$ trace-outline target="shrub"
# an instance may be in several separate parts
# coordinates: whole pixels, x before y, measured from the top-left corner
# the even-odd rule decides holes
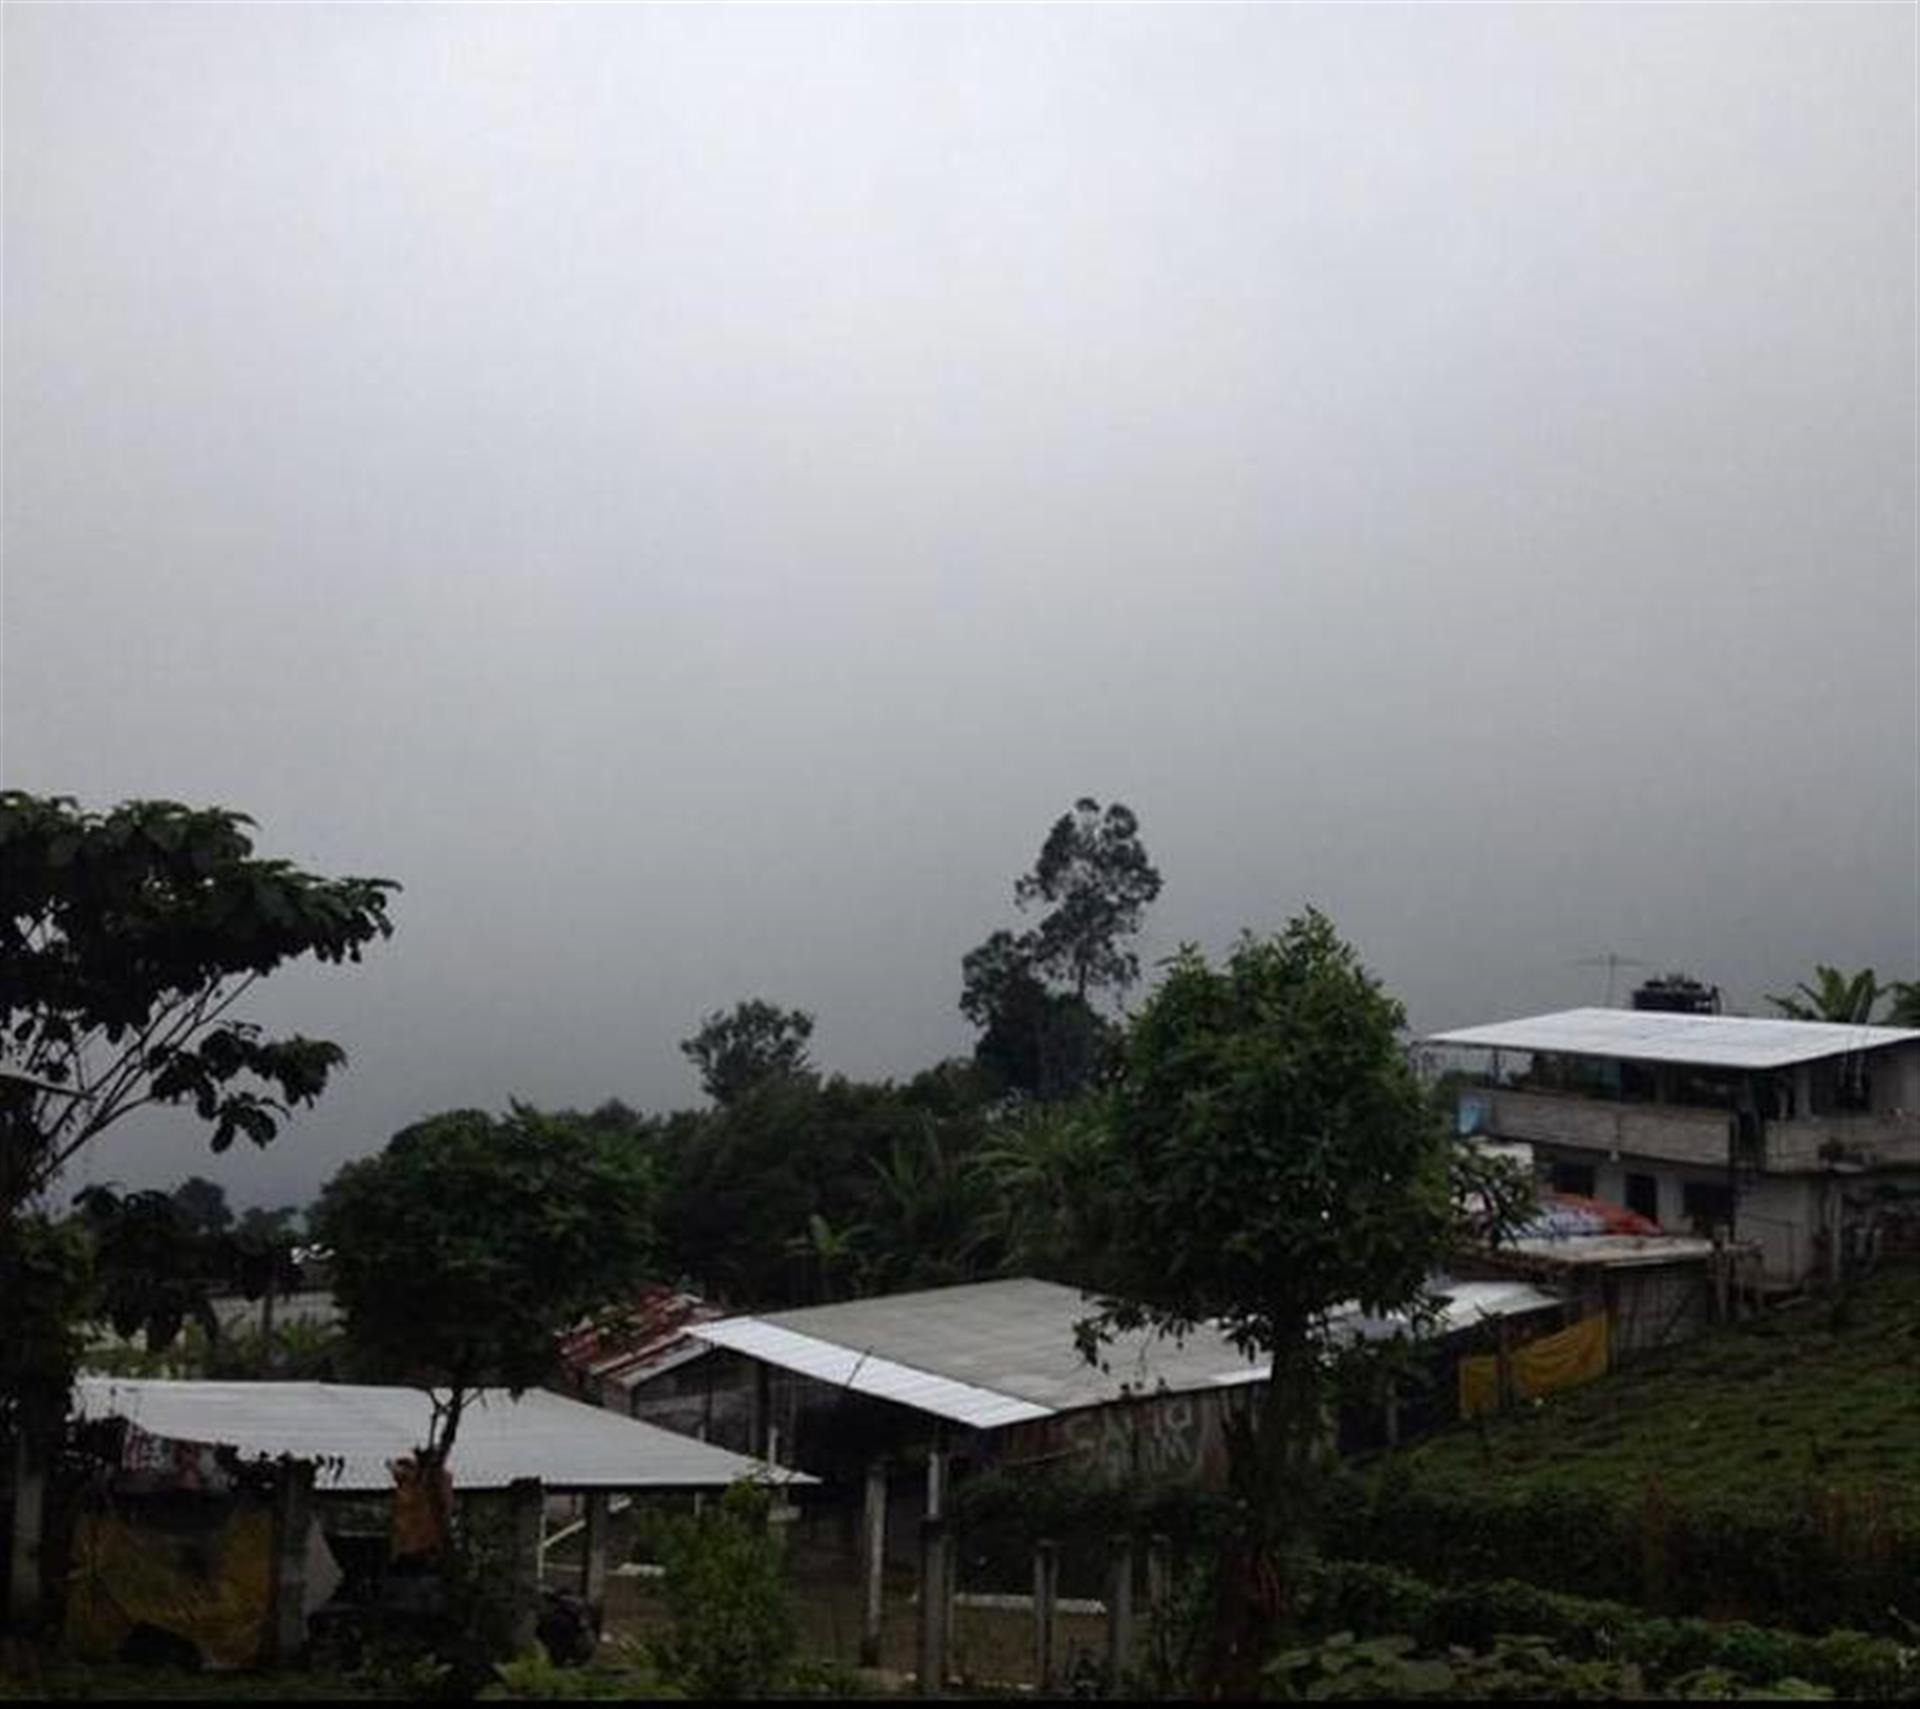
[[[1440,1587],[1376,1562],[1319,1562],[1311,1569],[1298,1610],[1300,1629],[1311,1634],[1346,1631],[1405,1633],[1423,1646],[1487,1651],[1505,1634],[1530,1633],[1570,1660],[1631,1663],[1651,1681],[1671,1683],[1692,1674],[1703,1688],[1717,1672],[1748,1683],[1806,1681],[1844,1697],[1892,1701],[1920,1695],[1920,1652],[1892,1640],[1845,1629],[1816,1636],[1741,1623],[1715,1624],[1700,1619],[1651,1617],[1628,1605],[1561,1594],[1509,1579]]]
[[[743,1479],[702,1514],[670,1520],[662,1526],[657,1545],[665,1572],[664,1591],[674,1625],[661,1650],[670,1678],[694,1698],[724,1698],[768,1695],[781,1688],[796,1636],[783,1575],[783,1544],[769,1523],[773,1494],[764,1486]]]

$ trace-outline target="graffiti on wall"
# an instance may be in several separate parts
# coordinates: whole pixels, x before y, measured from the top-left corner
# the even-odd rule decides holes
[[[1222,1421],[1236,1391],[1224,1390],[1218,1393],[1157,1395],[1061,1414],[1011,1430],[1005,1458],[1010,1462],[1066,1462],[1117,1481],[1136,1478],[1216,1481],[1224,1476],[1227,1453]]]

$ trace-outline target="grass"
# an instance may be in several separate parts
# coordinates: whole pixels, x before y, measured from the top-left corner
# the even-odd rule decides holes
[[[1633,1499],[1655,1477],[1672,1501],[1719,1505],[1776,1504],[1787,1487],[1873,1493],[1889,1515],[1909,1524],[1920,1522],[1920,1268],[1889,1271],[1862,1284],[1843,1314],[1818,1299],[1654,1353],[1595,1384],[1516,1409],[1478,1429],[1463,1425],[1400,1454],[1399,1464],[1414,1480],[1513,1493],[1560,1490]]]

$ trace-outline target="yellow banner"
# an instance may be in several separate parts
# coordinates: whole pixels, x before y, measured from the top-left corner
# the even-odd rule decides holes
[[[1609,1366],[1609,1319],[1605,1313],[1597,1313],[1557,1333],[1533,1340],[1514,1350],[1510,1356],[1515,1394],[1525,1398],[1532,1398],[1589,1382],[1606,1374]]]
[[[87,1513],[76,1522],[67,1603],[67,1640],[74,1653],[87,1660],[111,1660],[137,1625],[152,1626],[194,1643],[207,1667],[248,1667],[259,1662],[270,1610],[271,1515],[263,1508],[242,1508],[205,1539],[171,1536],[155,1529],[131,1526],[111,1514]]]
[[[1605,1313],[1597,1313],[1559,1332],[1532,1340],[1512,1350],[1508,1358],[1512,1393],[1519,1398],[1533,1398],[1582,1384],[1606,1374],[1610,1361],[1609,1320]],[[1497,1355],[1472,1355],[1458,1361],[1460,1415],[1465,1419],[1498,1410],[1502,1403],[1499,1362]]]

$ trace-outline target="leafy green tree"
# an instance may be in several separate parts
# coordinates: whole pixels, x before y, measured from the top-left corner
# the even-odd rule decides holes
[[[201,1232],[215,1234],[223,1232],[233,1225],[234,1219],[223,1186],[195,1174],[189,1177],[174,1189],[171,1196],[187,1226]]]
[[[1021,934],[999,929],[963,958],[960,1009],[981,1032],[975,1060],[1006,1088],[1044,1102],[1073,1096],[1099,1078],[1112,1055],[1113,1029],[1096,1008],[1096,998],[1119,999],[1138,979],[1139,961],[1129,945],[1163,882],[1145,852],[1135,815],[1120,802],[1103,809],[1093,798],[1082,798],[1051,827],[1032,870],[1015,882],[1015,899],[1021,910],[1045,906],[1036,927]]]
[[[971,1162],[986,1183],[993,1205],[988,1221],[1005,1270],[1085,1287],[1098,1287],[1107,1269],[1114,1242],[1112,1193],[1113,1151],[1106,1110],[1098,1099],[1069,1104],[1042,1105],[1015,1112],[992,1132]]]
[[[291,1105],[314,1103],[345,1056],[336,1044],[295,1035],[272,1039],[233,1010],[258,981],[289,960],[359,961],[366,944],[390,934],[387,879],[317,877],[284,861],[255,858],[245,815],[160,801],[132,801],[103,814],[83,812],[71,799],[0,792],[0,1026],[10,1066],[32,1082],[0,1105],[0,1215],[11,1215],[49,1187],[69,1160],[116,1121],[146,1105],[187,1106],[208,1126],[216,1153],[242,1135],[260,1146],[272,1141]]]
[[[1112,1097],[1116,1267],[1101,1317],[1087,1326],[1089,1348],[1107,1328],[1147,1325],[1177,1333],[1209,1319],[1272,1366],[1258,1399],[1228,1438],[1242,1528],[1223,1561],[1218,1660],[1229,1678],[1250,1664],[1257,1586],[1286,1585],[1290,1560],[1308,1534],[1324,1439],[1329,1377],[1325,1332],[1331,1312],[1348,1300],[1379,1314],[1424,1306],[1426,1278],[1455,1238],[1451,1138],[1428,1102],[1400,1044],[1403,1010],[1365,970],[1325,916],[1310,908],[1271,940],[1244,936],[1219,969],[1186,946],[1131,1027]]]
[[[177,1195],[153,1190],[122,1194],[110,1186],[94,1186],[76,1196],[76,1210],[93,1246],[94,1307],[124,1340],[143,1334],[149,1353],[166,1350],[188,1322],[198,1325],[209,1341],[218,1340],[219,1324],[211,1300],[232,1272],[232,1246],[222,1235],[199,1225]]]
[[[807,1215],[805,1231],[787,1241],[787,1251],[802,1262],[809,1273],[809,1303],[827,1303],[859,1294],[867,1266],[863,1248],[872,1231],[864,1223],[837,1228],[816,1211]]]
[[[1883,1024],[1907,1028],[1920,1028],[1920,981],[1896,981],[1885,987],[1891,1000]]]
[[[752,1088],[770,1079],[795,1077],[811,1071],[806,1049],[814,1028],[814,1018],[802,1009],[784,1010],[759,998],[738,1002],[730,1012],[716,1011],[705,1016],[697,1033],[679,1043],[681,1051],[699,1067],[703,1089],[718,1105],[730,1105]]]
[[[1794,1020],[1859,1025],[1870,1024],[1883,992],[1876,975],[1870,967],[1849,975],[1823,964],[1816,967],[1816,983],[1799,982],[1788,995],[1769,995],[1767,999],[1781,1015]]]
[[[1001,1086],[1045,1103],[1073,1096],[1096,1079],[1109,1059],[1114,1035],[1110,1026],[1082,996],[1049,990],[1037,973],[1037,934],[1013,934],[1002,929],[963,958],[962,1012],[982,1031],[974,1054],[977,1065]]]
[[[38,1206],[74,1156],[124,1117],[147,1106],[187,1107],[207,1127],[213,1151],[224,1152],[240,1135],[261,1146],[272,1141],[291,1106],[314,1103],[345,1058],[337,1044],[295,1035],[272,1037],[234,1012],[256,983],[290,960],[359,961],[366,945],[389,934],[390,881],[368,878],[327,879],[253,853],[249,818],[223,809],[194,809],[168,801],[132,801],[102,813],[83,811],[71,797],[0,791],[0,1249],[0,1295],[6,1302],[10,1343],[16,1315],[39,1326],[15,1345],[47,1354],[43,1367],[24,1354],[0,1362],[0,1412],[21,1481],[43,1457],[67,1405],[75,1324],[59,1325],[61,1311],[83,1311],[91,1290],[84,1237],[55,1230]],[[28,1620],[38,1587],[21,1577],[12,1586],[13,1613]],[[34,1502],[15,1501],[14,1525],[31,1558]]]
[[[1048,906],[1035,935],[1034,966],[1045,976],[1067,985],[1082,1003],[1101,990],[1120,996],[1137,981],[1140,964],[1126,942],[1140,931],[1145,908],[1158,896],[1163,882],[1140,841],[1137,817],[1125,805],[1115,802],[1103,811],[1095,798],[1083,797],[1051,826],[1033,870],[1016,882],[1016,898],[1023,908],[1039,902]]]
[[[991,1203],[983,1177],[968,1165],[967,1156],[936,1123],[924,1117],[918,1131],[894,1138],[885,1157],[871,1160],[870,1167],[880,1189],[873,1214],[868,1274],[886,1291],[949,1285],[974,1279],[993,1269]]]
[[[644,1155],[598,1131],[517,1105],[505,1119],[470,1110],[436,1115],[399,1132],[379,1155],[346,1165],[327,1182],[314,1213],[314,1235],[332,1250],[334,1289],[349,1340],[365,1365],[391,1379],[430,1385],[445,1392],[419,1460],[427,1471],[444,1466],[475,1390],[492,1384],[523,1392],[552,1373],[558,1332],[615,1302],[648,1276],[657,1253],[655,1176]]]

